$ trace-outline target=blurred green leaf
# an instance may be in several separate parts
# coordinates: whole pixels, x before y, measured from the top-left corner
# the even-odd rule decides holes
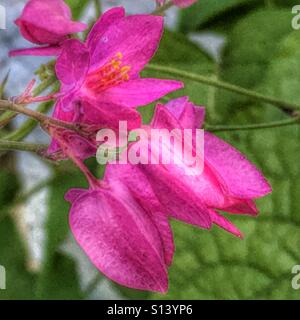
[[[38,279],[37,288],[37,296],[41,299],[78,299],[83,297],[79,287],[78,277],[76,271],[75,265],[71,259],[62,255],[59,249],[69,233],[69,225],[68,220],[69,204],[64,199],[65,193],[71,188],[87,187],[82,173],[74,171],[63,173],[58,173],[50,187],[50,194],[48,218],[46,226],[46,238],[45,255],[42,269]]]
[[[89,0],[65,0],[66,3],[70,6],[72,13],[73,18],[74,20],[78,20],[80,18],[87,6],[91,1]]]
[[[282,38],[292,31],[291,22],[291,11],[280,9],[282,10],[263,10],[250,14],[239,22],[233,29],[229,37],[227,46],[224,53],[220,76],[221,79],[243,87],[252,89],[258,86],[264,79],[265,73],[275,53]],[[218,110],[222,110],[223,120],[231,119],[231,111],[243,108],[243,104],[249,103],[248,98],[221,90],[219,90],[217,96],[217,102]]]
[[[25,264],[25,249],[16,229],[13,221],[11,217],[7,216],[0,221],[0,265],[4,266],[6,270],[6,290],[0,290],[0,300],[7,299],[34,299],[34,286],[35,276],[29,273]]]
[[[255,10],[263,9],[273,9],[288,8],[291,13],[292,6],[299,4],[299,1],[295,0],[221,0],[223,1],[215,0],[201,0],[191,7],[180,12],[180,17],[179,30],[185,33],[199,30],[203,28],[216,29],[224,32],[229,30],[233,22],[237,21],[243,18],[243,16],[251,11],[255,12]]]
[[[15,174],[10,171],[11,170],[1,168],[0,173],[0,208],[7,205],[12,202],[12,201],[15,197],[16,193],[19,189],[19,185],[18,180]]]
[[[196,45],[188,40],[183,34],[175,33],[165,30],[159,49],[151,63],[175,67],[183,70],[197,72],[204,75],[213,75],[215,69],[215,65],[211,58]],[[190,96],[191,99],[200,105],[207,104],[208,100],[207,87],[195,83],[191,81],[184,81],[185,89],[176,92],[169,97],[176,97],[186,95]],[[151,120],[153,113],[154,105],[140,108],[141,114],[142,112],[144,122],[148,122]],[[168,75],[146,70],[142,73],[144,77],[149,77],[171,79]],[[172,78],[176,80],[182,80],[177,78]]]
[[[180,26],[180,30],[184,32],[193,31],[197,30],[200,26],[210,21],[223,14],[227,13],[231,10],[237,7],[244,5],[250,5],[258,3],[262,1],[254,0],[225,0],[221,1],[217,0],[201,0],[194,5],[187,9],[181,11]]]
[[[16,176],[8,170],[1,168],[0,175],[0,209],[1,213],[0,216],[0,264],[6,268],[6,290],[0,290],[0,300],[5,299],[29,299],[34,298],[34,290],[33,292],[35,276],[28,272],[25,263],[25,249],[14,224],[14,221],[6,210],[6,206],[10,204],[14,199],[19,186]]]

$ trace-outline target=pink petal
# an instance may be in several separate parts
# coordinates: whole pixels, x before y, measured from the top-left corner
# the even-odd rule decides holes
[[[211,219],[207,207],[203,204],[202,200],[193,193],[189,185],[181,182],[183,181],[179,177],[179,180],[174,173],[165,169],[160,165],[140,165],[141,169],[148,179],[154,192],[155,192],[156,196],[165,209],[165,213],[174,218],[199,227],[209,229],[211,228]]]
[[[191,129],[197,129],[202,127],[204,121],[205,115],[205,108],[196,106],[188,101],[188,97],[180,97],[182,98],[174,99],[170,100],[165,106],[170,113],[180,122],[182,128]]]
[[[258,214],[258,210],[254,201],[253,200],[243,199],[236,199],[228,197],[226,203],[223,208],[218,208],[223,210],[224,211],[236,214],[246,214],[250,215],[255,216]]]
[[[228,144],[210,133],[206,132],[205,135],[205,160],[209,165],[218,178],[218,179],[225,189],[228,194],[238,198],[245,199],[259,198],[271,192],[271,188],[270,186],[264,177],[253,164],[248,161],[245,156]]]
[[[157,104],[155,110],[155,112],[153,118],[151,122],[151,127],[157,129],[167,129],[171,132],[174,129],[181,129],[182,127],[178,119],[174,116],[172,114],[165,106],[161,104]]]
[[[127,204],[122,202],[118,196],[106,190],[95,190],[87,192],[73,203],[70,214],[70,225],[75,238],[96,267],[109,278],[122,285],[132,288],[151,291],[166,292],[168,287],[168,282],[166,268],[161,257],[163,249],[159,240],[159,233],[149,217],[146,213],[133,203]]]
[[[173,180],[177,180],[179,184],[191,191],[188,191],[201,199],[202,203],[209,207],[222,208],[224,205],[226,200],[222,188],[213,171],[209,168],[205,162],[203,172],[198,174],[189,175],[186,173],[192,169],[185,164],[181,153],[176,156],[177,160],[177,164],[170,163],[163,166],[165,171],[167,171],[173,175]],[[179,120],[174,117],[164,105],[157,105],[155,113],[151,126],[156,129],[162,129],[166,128],[170,131],[175,128],[179,129],[183,129]],[[162,145],[162,149],[157,151],[166,154],[173,154],[169,145]],[[203,154],[199,156],[199,160],[203,163]],[[183,144],[184,145],[187,153],[188,144]],[[179,159],[181,159],[181,164],[179,167]],[[156,150],[151,150],[151,152],[156,152]]]
[[[169,221],[167,217],[164,213],[157,211],[151,216],[158,230],[163,243],[164,254],[165,262],[168,267],[172,265],[174,255],[175,251],[175,247],[173,235],[171,227]]]
[[[84,196],[86,192],[86,190],[85,189],[73,188],[75,189],[70,189],[65,195],[65,200],[71,203],[71,204],[77,200],[80,196]]]
[[[121,53],[123,66],[128,66],[131,68],[129,74],[131,78],[135,78],[153,56],[157,49],[160,41],[163,29],[163,18],[159,16],[143,15],[132,15],[119,20],[112,24],[107,29],[102,35],[95,50],[92,54],[91,59],[91,64],[95,69],[114,59],[117,53]]]
[[[59,55],[61,51],[61,47],[57,46],[48,46],[46,47],[42,47],[28,48],[13,50],[9,52],[9,56],[11,57],[20,56],[57,56]]]
[[[125,17],[125,11],[123,7],[115,7],[105,12],[98,20],[94,25],[89,34],[87,38],[86,44],[92,53],[93,52],[98,44],[99,41],[105,32],[114,24],[121,19]]]
[[[82,98],[82,104],[81,109],[82,117],[79,121],[83,123],[96,125],[100,128],[107,128],[112,129],[117,131],[119,129],[119,125],[120,121],[127,121],[127,128],[129,131],[140,127],[142,123],[141,116],[136,110],[125,107],[121,105],[117,105],[109,103],[102,103],[88,99]]]
[[[198,1],[199,0],[173,0],[173,3],[176,5],[181,8],[185,8],[190,6]]]
[[[18,25],[23,36],[28,40],[34,43],[41,44],[57,44],[65,39],[67,35],[85,30],[88,26],[80,22],[75,22],[71,21],[71,13],[69,7],[61,0],[29,0],[25,7],[20,18],[16,20],[16,24]]]
[[[62,46],[62,50],[60,55],[57,60],[56,65],[56,72],[58,79],[66,85],[71,86],[77,84],[79,85],[82,84],[88,71],[90,58],[89,56],[89,52],[85,45],[76,39],[71,39],[64,42]]]
[[[181,82],[170,80],[148,79],[137,79],[135,80],[131,80],[122,84],[108,89],[104,91],[99,95],[99,99],[104,102],[127,106],[128,107],[136,107],[149,104],[156,100],[157,100],[169,93],[177,90],[183,87],[183,85]]]
[[[147,212],[148,212],[153,222],[159,231],[164,250],[164,257],[166,265],[171,266],[175,249],[173,236],[170,224],[166,215],[166,210],[162,207],[154,193],[146,177],[138,167],[130,164],[125,165],[119,164],[110,164],[106,166],[105,177],[105,181],[108,181],[113,187],[113,189],[116,194],[120,194],[120,189],[122,189],[126,186],[137,203]]]
[[[217,225],[227,231],[240,238],[243,238],[243,236],[239,230],[239,229],[234,226],[231,222],[224,217],[213,210],[210,210],[210,212],[213,223]]]
[[[52,116],[53,118],[68,122],[72,122],[75,118],[75,112],[74,108],[70,107],[66,108],[64,107],[72,105],[73,97],[73,95],[69,95],[57,100]],[[61,149],[59,145],[55,139],[53,137],[47,151],[48,154],[52,154],[59,151]]]

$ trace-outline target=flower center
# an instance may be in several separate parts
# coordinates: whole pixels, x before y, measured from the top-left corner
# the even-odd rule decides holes
[[[86,86],[91,90],[96,93],[98,93],[104,90],[122,83],[130,79],[129,72],[131,68],[130,66],[122,66],[122,60],[123,56],[121,52],[118,52],[113,59],[104,65],[100,67],[92,72],[88,74],[86,81]]]

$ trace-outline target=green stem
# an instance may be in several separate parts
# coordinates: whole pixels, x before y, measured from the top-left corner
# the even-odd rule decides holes
[[[44,81],[35,88],[32,92],[33,97],[35,97],[42,93],[42,92],[48,88],[57,81],[55,76],[51,76],[46,80]]]
[[[92,279],[90,283],[84,292],[85,297],[88,298],[95,290],[99,284],[102,279],[103,281],[103,276],[99,273],[98,273],[93,280]]]
[[[222,81],[213,79],[209,77],[202,76],[197,74],[188,72],[175,68],[162,66],[154,64],[149,64],[146,68],[149,70],[157,71],[160,72],[165,73],[193,81],[222,89],[246,96],[253,100],[259,101],[263,102],[268,103],[281,109],[295,111],[300,110],[300,106],[295,104],[280,100],[273,97],[263,95],[255,91],[249,90],[239,86],[235,85]]]
[[[0,110],[9,110],[18,113],[23,114],[41,123],[42,124],[49,124],[53,126],[59,127],[71,130],[78,132],[80,132],[80,131],[77,126],[71,123],[59,120],[48,116],[40,112],[36,111],[26,108],[22,105],[12,103],[6,100],[0,100]]]
[[[17,114],[15,112],[9,111],[5,111],[0,117],[0,130],[3,126],[4,128],[11,120],[15,118]]]
[[[0,140],[0,150],[3,150],[8,151],[6,150],[15,151],[22,151],[33,152],[39,154],[48,147],[46,146],[48,145],[39,144],[35,144],[27,143],[12,141],[4,140]]]
[[[228,126],[224,125],[212,125],[206,124],[204,128],[208,131],[214,132],[235,131],[243,131],[250,130],[267,129],[281,127],[293,125],[298,124],[300,124],[300,116],[298,115],[294,117],[293,118],[279,121],[270,122],[257,124],[243,125]]]
[[[55,83],[56,79],[55,77],[49,77],[48,79],[44,81],[35,88],[32,93],[33,97],[36,97],[53,84]],[[3,125],[5,125],[18,114],[14,113],[16,112],[9,111],[5,111],[0,117],[0,127],[2,122]]]
[[[8,71],[2,82],[0,86],[0,98],[2,99],[3,97],[5,88],[8,81],[9,75],[10,72]]]
[[[25,138],[26,137],[37,127],[38,123],[36,120],[32,119],[27,119],[21,127],[5,136],[4,139],[9,140],[19,141]],[[41,113],[45,113],[49,111],[51,108],[53,104],[52,100],[51,102],[48,102],[40,104],[37,110],[37,111]]]
[[[164,15],[165,11],[172,7],[174,5],[172,1],[168,1],[170,2],[167,2],[161,6],[160,6],[152,12],[152,15]]]
[[[97,20],[101,15],[102,13],[101,0],[94,0],[94,4],[97,17],[96,16]]]

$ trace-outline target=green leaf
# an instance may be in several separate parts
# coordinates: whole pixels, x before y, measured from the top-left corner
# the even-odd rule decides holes
[[[7,205],[12,202],[14,198],[19,187],[19,184],[16,175],[9,170],[7,169],[2,169],[1,167],[0,174],[0,205],[1,209],[2,207]]]
[[[39,274],[37,286],[37,297],[40,299],[78,299],[83,297],[79,287],[78,277],[76,273],[75,265],[71,259],[61,254],[59,249],[69,232],[68,214],[69,210],[69,205],[64,199],[64,194],[71,188],[75,188],[86,187],[86,183],[81,173],[74,171],[56,174],[56,178],[50,187],[50,194],[48,218],[46,226],[46,238],[45,255],[41,273]]]
[[[206,29],[208,28],[228,33],[226,32],[232,28],[231,27],[245,15],[252,11],[263,9],[288,8],[290,12],[293,6],[300,3],[296,0],[225,0],[221,1],[215,0],[204,0],[196,2],[196,4],[185,10],[181,10],[180,17],[179,30],[185,33],[193,31],[197,31],[200,29]]]
[[[246,88],[253,89],[257,87],[264,79],[265,73],[277,49],[281,39],[292,31],[291,22],[291,14],[290,10],[263,10],[253,13],[246,17],[237,24],[232,31],[229,37],[227,46],[225,50],[221,69],[220,78],[226,81]],[[217,99],[218,110],[222,110],[223,121],[227,120],[232,111],[236,110],[249,102],[248,98],[221,90],[218,90]]]
[[[187,9],[181,11],[180,30],[185,32],[197,30],[201,26],[210,21],[222,15],[227,13],[233,9],[245,5],[249,6],[250,5],[260,3],[256,0],[225,0],[221,1],[217,0],[201,0],[194,5]]]
[[[262,199],[258,203],[261,213],[257,218],[232,215],[228,217],[241,229],[245,236],[245,240],[240,240],[231,236],[220,229],[214,228],[211,232],[199,230],[178,222],[174,223],[176,246],[176,251],[174,264],[170,270],[170,292],[165,296],[153,294],[150,298],[178,299],[300,299],[300,291],[292,288],[291,282],[294,275],[290,272],[294,265],[300,264],[300,217],[299,210],[300,204],[299,191],[300,169],[299,165],[300,155],[300,130],[299,126],[281,128],[251,132],[227,133],[221,136],[246,154],[257,166],[261,168],[273,187],[272,194]],[[265,92],[282,99],[300,104],[299,88],[300,78],[300,56],[299,33],[295,32],[279,43],[279,50],[275,54],[266,75],[263,85]],[[237,124],[246,121],[252,122],[254,118],[264,122],[287,117],[280,111],[273,107],[248,105],[245,109],[240,111],[233,115],[232,122]]]
[[[51,265],[46,267],[43,271],[42,275],[38,279],[38,283],[37,298],[40,299],[55,300],[76,299],[76,300],[85,298],[79,286],[79,278],[76,270],[76,266],[75,262],[71,258],[64,255],[60,253],[56,252],[52,258]]]
[[[80,18],[87,6],[90,2],[90,0],[65,0],[66,3],[70,6],[72,13],[73,19],[77,20]]]
[[[7,216],[0,221],[0,265],[4,266],[6,270],[6,290],[0,290],[0,300],[7,299],[34,299],[34,290],[35,276],[28,272],[25,262],[25,249],[16,229],[13,221],[11,217]]]
[[[18,190],[18,182],[15,174],[5,169],[1,168],[0,175],[0,209],[1,213],[0,218],[0,264],[6,268],[6,290],[0,290],[0,300],[5,299],[29,299],[34,298],[34,290],[33,292],[35,276],[29,273],[26,268],[25,259],[26,252],[15,226],[12,218],[7,211],[7,206],[12,203]]]
[[[188,40],[183,34],[175,33],[165,30],[159,49],[151,63],[175,67],[184,70],[196,72],[205,75],[212,75],[215,69],[215,66],[212,59],[193,43]],[[170,95],[170,97],[176,97],[186,95],[201,105],[206,104],[208,100],[207,87],[195,83],[191,81],[184,81],[185,89],[177,91],[176,93]],[[144,122],[149,122],[152,118],[154,107],[154,103],[153,105],[141,108],[140,107],[141,114],[142,112]],[[147,70],[143,72],[143,77],[150,77],[168,79],[173,77],[157,72]],[[172,79],[181,80],[177,78]]]

